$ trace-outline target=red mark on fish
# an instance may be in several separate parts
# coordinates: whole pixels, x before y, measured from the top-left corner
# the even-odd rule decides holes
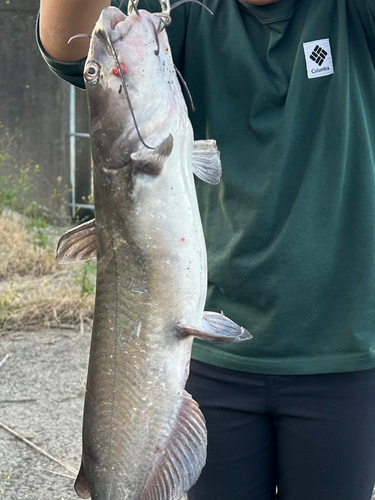
[[[120,77],[119,69],[117,65],[115,65],[111,70],[111,72],[114,76],[119,77]],[[125,75],[127,71],[126,66],[122,63],[120,63],[121,72]]]

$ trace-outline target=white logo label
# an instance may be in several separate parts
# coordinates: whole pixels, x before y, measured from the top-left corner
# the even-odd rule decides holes
[[[326,76],[334,73],[332,57],[329,40],[327,37],[326,39],[322,39],[304,43],[303,45],[306,63],[308,79]]]

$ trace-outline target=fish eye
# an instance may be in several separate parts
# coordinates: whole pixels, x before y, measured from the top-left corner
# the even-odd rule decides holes
[[[85,74],[86,80],[91,81],[95,80],[99,75],[100,71],[100,68],[98,64],[93,62],[92,62],[88,64],[85,70]]]

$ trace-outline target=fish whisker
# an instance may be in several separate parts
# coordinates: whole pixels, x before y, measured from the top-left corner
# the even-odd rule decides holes
[[[192,97],[186,82],[177,67],[174,64],[175,71],[188,95],[189,98],[192,111],[195,112],[196,109],[195,108]]]
[[[67,43],[69,44],[73,39],[84,37],[87,37],[91,39],[92,37],[92,35],[90,34],[84,33],[80,33],[75,35],[71,37],[70,37]]]

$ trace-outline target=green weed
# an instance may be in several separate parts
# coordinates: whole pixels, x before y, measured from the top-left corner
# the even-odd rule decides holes
[[[29,205],[28,205],[24,211],[24,215],[28,217],[28,219],[25,226],[28,231],[33,233],[33,239],[34,245],[43,248],[47,248],[48,240],[47,227],[47,223],[49,216],[49,212],[48,208],[34,201]]]
[[[93,295],[95,290],[95,286],[96,266],[95,262],[91,260],[84,262],[81,272],[79,276],[74,282],[80,287],[80,297],[82,298],[88,295]]]
[[[26,208],[27,199],[34,194],[35,190],[34,175],[40,172],[39,165],[34,165],[31,161],[24,165],[19,165],[14,157],[9,152],[13,140],[21,135],[19,131],[15,131],[13,134],[0,123],[0,214],[6,208],[21,212]]]

